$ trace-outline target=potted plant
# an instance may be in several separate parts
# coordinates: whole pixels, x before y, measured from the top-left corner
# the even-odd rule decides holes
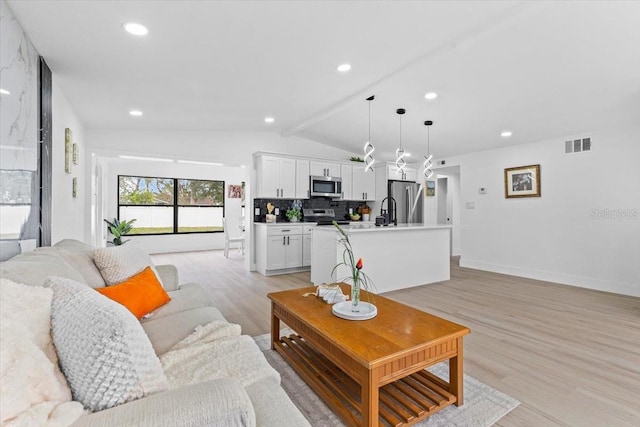
[[[115,218],[111,221],[104,219],[104,220],[108,225],[108,230],[114,237],[113,242],[112,240],[113,245],[118,246],[124,244],[129,240],[122,240],[122,236],[128,234],[133,228],[133,224],[137,219],[125,220],[121,221]]]
[[[338,241],[343,247],[342,262],[339,262],[332,270],[332,276],[337,271],[340,266],[344,266],[348,271],[348,276],[340,278],[337,280],[346,283],[351,283],[351,311],[357,314],[360,310],[360,289],[363,288],[369,292],[373,290],[373,283],[367,274],[362,271],[363,267],[363,261],[361,257],[356,260],[349,238],[349,235],[344,231],[336,221],[332,221],[332,223],[340,234],[340,238]]]
[[[301,218],[302,214],[300,209],[296,208],[289,208],[291,209],[287,209],[286,214],[287,219],[291,222],[298,222]]]

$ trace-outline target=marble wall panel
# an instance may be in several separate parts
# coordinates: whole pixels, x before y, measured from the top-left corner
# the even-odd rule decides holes
[[[0,169],[9,170],[37,170],[37,152],[38,140],[37,117],[37,103],[38,53],[32,44],[11,10],[4,0],[0,0],[0,87],[1,91],[0,96]]]

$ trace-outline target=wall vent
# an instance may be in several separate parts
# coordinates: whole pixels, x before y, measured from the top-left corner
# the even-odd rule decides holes
[[[565,141],[565,153],[569,154],[570,153],[576,153],[586,151],[591,151],[591,138],[589,137],[585,138]]]

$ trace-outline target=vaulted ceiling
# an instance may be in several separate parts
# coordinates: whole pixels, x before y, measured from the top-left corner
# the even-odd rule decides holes
[[[406,108],[402,121],[402,141],[407,151],[420,158],[426,149],[425,120],[434,120],[430,135],[432,152],[438,157],[581,133],[640,120],[640,2],[559,1],[555,2],[509,1],[55,1],[7,1],[37,49],[53,71],[54,79],[88,129],[125,129],[239,131],[272,131],[287,136],[295,135],[358,153],[367,139],[371,106],[371,140],[382,157],[390,159],[400,140],[400,121],[395,109]],[[148,27],[149,35],[138,38],[123,32],[122,23],[133,20]],[[353,68],[345,74],[335,68],[348,62]],[[127,112],[139,108],[145,115],[134,119]],[[439,97],[428,102],[423,95],[433,90]],[[514,133],[507,140],[499,134],[506,129]],[[264,123],[266,115],[276,118],[273,124]],[[365,98],[376,95],[369,106]]]

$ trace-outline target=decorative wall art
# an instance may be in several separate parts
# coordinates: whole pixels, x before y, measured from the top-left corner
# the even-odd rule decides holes
[[[508,168],[504,169],[505,193],[505,197],[508,198],[533,197],[541,197],[540,176],[540,164],[536,165],[532,165]]]
[[[436,181],[426,181],[425,192],[425,196],[430,197],[436,196],[435,195]]]
[[[245,181],[241,182],[241,198],[242,206],[246,205],[245,204]]]
[[[74,165],[78,165],[79,161],[78,159],[79,153],[79,148],[77,143],[73,143],[72,146],[72,157],[73,163]]]
[[[242,189],[241,185],[229,185],[228,188],[228,198],[241,198],[242,196]]]
[[[72,181],[72,196],[73,198],[77,198],[77,177],[74,177]]]
[[[71,152],[72,148],[71,147],[72,133],[71,129],[67,128],[65,128],[65,172],[67,173],[71,173],[71,157],[72,153]]]

